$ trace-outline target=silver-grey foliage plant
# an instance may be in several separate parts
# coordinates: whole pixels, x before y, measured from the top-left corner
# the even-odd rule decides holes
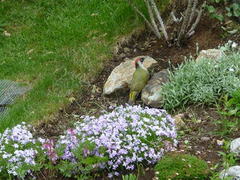
[[[172,72],[170,72],[170,79],[169,83],[166,83],[162,88],[163,105],[165,109],[171,110],[177,107],[183,107],[190,104],[196,104],[200,105],[205,104],[212,104],[216,102],[220,96],[227,94],[231,94],[230,95],[240,87],[240,52],[227,56],[223,57],[222,59],[216,60],[206,59],[202,59],[198,61],[190,60],[181,65]]]

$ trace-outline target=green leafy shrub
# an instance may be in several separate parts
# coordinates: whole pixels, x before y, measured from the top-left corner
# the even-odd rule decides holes
[[[205,161],[201,160],[194,156],[186,154],[169,154],[171,155],[166,155],[163,159],[159,161],[155,168],[156,174],[157,177],[162,180],[168,180],[166,179],[176,180],[181,179],[181,180],[204,179],[208,176],[208,172],[209,172],[207,163]]]
[[[240,53],[235,53],[218,60],[202,59],[197,62],[193,61],[194,60],[187,61],[170,73],[170,81],[163,85],[161,93],[163,101],[162,103],[164,108],[170,110],[174,108],[181,107],[191,104],[203,105],[204,104],[212,104],[216,102],[221,96],[226,94],[230,94],[230,95],[240,87],[240,82],[239,78],[240,72]]]
[[[206,6],[206,8],[208,11],[211,17],[215,18],[221,21],[223,21],[226,16],[231,17],[235,17],[240,18],[240,4],[233,0],[210,0]],[[220,12],[219,7],[221,7],[221,5],[223,10],[222,9]]]
[[[227,95],[225,96],[224,101],[224,108],[222,112],[221,110],[221,114],[228,116],[240,116],[240,89],[239,89],[234,92],[233,92],[231,97],[230,97]]]
[[[68,161],[64,159],[59,160],[58,165],[57,163],[56,168],[66,177],[70,177],[74,176],[74,177],[82,180],[86,179],[90,179],[93,178],[92,175],[96,176],[100,174],[98,165],[105,163],[108,159],[107,157],[103,156],[98,156],[93,153],[96,146],[95,144],[87,141],[80,144],[73,150],[71,155],[75,157],[75,159],[71,161]],[[64,153],[60,151],[65,147],[58,147],[57,150],[57,154],[64,157]],[[105,148],[100,148],[98,151],[100,154],[105,152]]]

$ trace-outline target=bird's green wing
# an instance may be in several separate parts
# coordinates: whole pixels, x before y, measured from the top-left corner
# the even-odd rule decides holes
[[[130,89],[131,91],[135,91],[140,92],[145,86],[148,80],[150,75],[149,75],[148,71],[147,71],[143,69],[138,69],[134,72],[133,77],[131,82]]]

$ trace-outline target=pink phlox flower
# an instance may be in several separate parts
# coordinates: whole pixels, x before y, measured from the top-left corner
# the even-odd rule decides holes
[[[76,130],[72,128],[69,128],[67,131],[68,134],[72,135],[76,135]]]
[[[47,152],[47,154],[50,160],[54,163],[56,163],[56,161],[58,158],[57,154],[54,148],[54,141],[52,140],[48,140],[42,145],[43,147]]]

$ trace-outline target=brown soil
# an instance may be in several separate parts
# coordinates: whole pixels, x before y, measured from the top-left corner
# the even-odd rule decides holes
[[[157,40],[153,34],[147,31],[143,32],[140,36],[134,37],[127,44],[123,44],[119,49],[118,53],[113,56],[113,58],[107,61],[104,68],[97,78],[84,87],[84,93],[74,95],[75,100],[71,104],[60,110],[57,116],[50,121],[41,123],[38,127],[39,131],[39,135],[54,139],[61,134],[75,122],[79,120],[81,115],[99,115],[101,110],[108,110],[109,105],[117,105],[127,103],[128,97],[128,93],[117,94],[107,97],[102,96],[102,88],[112,70],[126,58],[130,58],[141,55],[147,55],[152,57],[158,61],[157,71],[163,69],[170,67],[169,62],[175,66],[183,62],[185,57],[192,56],[196,57],[196,44],[198,44],[199,50],[206,49],[215,48],[219,45],[223,44],[230,39],[235,41],[240,42],[240,34],[229,36],[223,38],[224,33],[217,21],[204,17],[200,23],[194,36],[182,47],[167,47],[163,40]],[[221,140],[223,138],[210,132],[215,132],[218,127],[213,122],[213,120],[220,119],[219,113],[216,113],[216,109],[204,107],[202,108],[198,108],[192,107],[187,110],[187,116],[192,117],[193,116],[202,121],[195,123],[187,120],[192,118],[186,118],[186,128],[180,131],[184,132],[184,136],[180,137],[178,150],[191,153],[196,155],[207,161],[212,165],[218,163],[220,158],[217,152],[221,150],[221,146],[217,145],[217,140]],[[154,176],[153,171],[150,170],[142,179],[150,179]],[[138,103],[143,104],[139,99]]]

